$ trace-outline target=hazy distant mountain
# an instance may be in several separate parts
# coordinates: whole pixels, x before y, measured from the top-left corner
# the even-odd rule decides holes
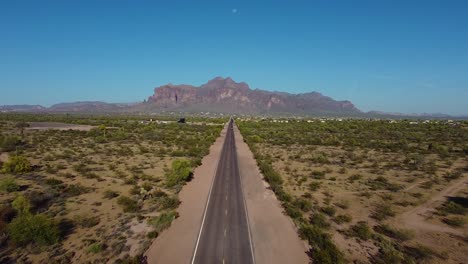
[[[28,112],[41,111],[46,109],[46,108],[40,105],[2,105],[4,106],[0,106],[0,112]]]
[[[164,110],[167,111],[197,111],[210,112],[266,114],[273,113],[308,114],[334,113],[335,114],[357,114],[362,112],[349,101],[336,101],[317,92],[298,94],[293,94],[281,92],[273,92],[255,89],[254,91],[244,82],[237,83],[230,78],[218,77],[199,87],[188,85],[175,85],[169,84],[155,88],[154,93],[140,108],[150,111]]]
[[[117,112],[128,109],[132,104],[128,104],[108,103],[96,101],[86,101],[82,102],[61,103],[53,105],[46,110],[52,112],[109,112]]]

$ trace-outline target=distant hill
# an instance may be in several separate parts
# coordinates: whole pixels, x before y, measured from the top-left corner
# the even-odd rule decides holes
[[[40,105],[5,105],[1,106],[0,104],[0,112],[28,112],[41,111],[46,110],[46,108]]]
[[[139,106],[146,111],[157,111],[163,110],[167,111],[210,112],[257,114],[322,114],[326,113],[343,114],[357,114],[362,112],[349,101],[337,101],[332,99],[317,92],[298,94],[293,94],[281,92],[273,92],[255,89],[250,89],[249,85],[243,82],[238,83],[230,78],[217,77],[198,87],[190,85],[175,85],[169,84],[158,87],[154,89],[154,94],[148,98],[147,102]]]

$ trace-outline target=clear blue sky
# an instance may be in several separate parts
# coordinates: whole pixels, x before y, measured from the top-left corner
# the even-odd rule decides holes
[[[1,1],[0,9],[0,104],[51,104],[64,101],[99,100],[110,102],[138,102],[152,94],[154,87],[171,82],[199,85],[216,76],[230,76],[237,81],[246,81],[251,87],[295,93],[317,91],[339,100],[350,99],[359,109],[409,113],[418,112],[438,112],[468,115],[468,1],[393,1],[312,1],[83,1]]]

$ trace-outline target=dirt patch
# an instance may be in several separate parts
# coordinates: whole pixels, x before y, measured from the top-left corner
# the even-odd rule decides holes
[[[201,166],[197,167],[194,171],[194,178],[188,185],[183,188],[179,195],[181,203],[177,210],[179,217],[174,221],[169,229],[160,234],[150,247],[145,254],[148,258],[148,263],[190,263],[194,250],[201,224],[203,214],[208,197],[209,190],[216,170],[226,133],[226,125],[220,136],[210,148],[210,153],[203,158]]]
[[[429,222],[425,220],[425,219],[430,217],[433,213],[434,208],[435,208],[446,200],[447,197],[454,195],[465,188],[467,183],[466,176],[461,179],[455,182],[449,186],[439,193],[433,196],[430,200],[423,204],[414,208],[406,213],[402,214],[399,221],[408,227],[415,230],[422,230],[434,232],[443,232],[461,236],[465,234],[463,231],[448,227],[448,226],[437,225]]]
[[[89,131],[96,126],[87,125],[69,124],[65,123],[53,122],[30,122],[27,124],[31,125],[26,129],[29,130],[46,130],[50,129],[59,130],[72,130],[85,131]]]
[[[265,263],[309,263],[309,259],[306,254],[307,248],[306,244],[299,239],[295,228],[292,222],[287,216],[283,214],[283,210],[279,202],[272,191],[268,188],[269,186],[263,179],[252,153],[244,141],[236,125],[234,129],[239,166],[239,170],[242,182],[247,207],[249,224],[250,225],[256,263],[260,264]]]

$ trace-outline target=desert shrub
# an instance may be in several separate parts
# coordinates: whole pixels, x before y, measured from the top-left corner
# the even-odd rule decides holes
[[[325,164],[329,163],[329,161],[327,155],[324,153],[319,153],[315,155],[311,158],[311,160],[312,162],[321,164]]]
[[[395,216],[395,213],[390,204],[380,204],[380,205],[376,205],[371,215],[371,217],[379,221],[381,221],[387,219],[387,218]]]
[[[283,181],[282,177],[279,175],[267,161],[262,161],[258,162],[259,167],[266,180],[270,185],[274,191],[279,188],[282,185]]]
[[[59,185],[63,183],[64,182],[60,180],[55,178],[50,178],[46,179],[45,183],[49,185],[54,186]]]
[[[453,217],[449,217],[442,219],[444,220],[442,221],[448,225],[455,227],[463,227],[466,223],[465,219],[461,217],[455,216]]]
[[[325,171],[321,171],[315,170],[311,172],[311,177],[314,179],[325,179],[325,173],[326,175]]]
[[[29,162],[25,157],[16,155],[14,156],[10,156],[7,162],[4,163],[2,168],[2,172],[5,173],[10,173],[17,174],[31,172],[32,168]]]
[[[13,199],[12,206],[20,215],[22,214],[26,214],[30,213],[31,205],[31,204],[28,198],[27,198],[23,195],[18,195],[14,200]]]
[[[399,263],[404,263],[402,262],[406,259],[403,253],[396,248],[392,242],[386,240],[382,240],[379,244],[379,253],[375,256],[374,261],[377,264]]]
[[[311,210],[312,206],[311,202],[308,200],[304,198],[296,198],[293,203],[294,206],[298,208],[304,212],[307,212]]]
[[[309,186],[308,185],[310,191],[315,191],[319,189],[321,185],[321,183],[316,181],[314,181],[310,183]]]
[[[68,196],[77,196],[88,192],[92,189],[79,184],[70,184],[65,187],[63,193],[64,193]]]
[[[369,180],[366,184],[373,190],[385,189],[390,191],[395,192],[401,189],[403,187],[397,184],[391,183],[383,176],[379,176],[374,179]]]
[[[342,201],[338,201],[334,203],[337,206],[343,209],[345,209],[349,208],[349,201],[345,200],[340,200]]]
[[[322,207],[321,210],[324,213],[330,216],[333,216],[336,212],[336,208],[332,206],[324,206],[326,207]]]
[[[177,208],[180,203],[179,199],[175,196],[161,196],[157,201],[158,206],[159,210],[173,209]]]
[[[74,221],[77,225],[82,227],[84,228],[88,228],[93,227],[99,224],[100,222],[100,221],[99,217],[95,216],[81,215],[77,215],[74,219]]]
[[[7,225],[16,215],[16,211],[9,205],[1,205],[0,208],[0,236],[4,235],[7,231]]]
[[[347,223],[351,222],[352,221],[352,217],[350,215],[344,214],[346,215],[337,215],[337,216],[333,218],[333,221],[338,224]]]
[[[329,222],[328,221],[324,215],[322,213],[316,212],[311,215],[309,220],[311,225],[321,228],[329,228],[330,226]]]
[[[408,246],[404,247],[404,253],[411,257],[413,259],[418,263],[432,259],[437,253],[430,248],[419,244],[415,246]]]
[[[168,211],[170,212],[165,212],[156,217],[149,219],[148,222],[151,225],[155,228],[155,231],[159,233],[170,226],[173,220],[177,218],[178,217],[178,213],[174,211]]]
[[[117,204],[118,204],[122,207],[124,212],[137,212],[140,208],[140,207],[136,201],[128,197],[124,196],[120,196],[117,200]]]
[[[104,193],[103,197],[107,199],[112,199],[119,196],[119,192],[118,192],[111,190],[106,190]]]
[[[96,254],[102,252],[105,248],[105,246],[101,243],[93,243],[93,244],[89,246],[87,251],[90,253]]]
[[[300,209],[289,203],[288,203],[284,205],[285,209],[287,215],[293,219],[298,220],[300,220],[302,217],[302,213]]]
[[[23,144],[19,137],[13,136],[1,136],[0,134],[0,149],[5,152],[7,152],[14,151],[17,147],[22,145]]]
[[[445,203],[440,207],[438,208],[438,212],[442,215],[452,214],[465,215],[467,212],[467,208],[466,208],[462,205],[453,201],[449,201]]]
[[[333,242],[328,234],[323,232],[318,227],[311,225],[302,225],[299,230],[299,234],[301,238],[307,240],[312,249],[311,250],[311,254],[313,261],[317,263],[336,264],[345,263],[344,257],[343,253],[339,250]]]
[[[167,173],[166,174],[166,183],[168,187],[172,187],[179,184],[184,183],[190,179],[192,175],[190,164],[191,163],[187,160],[174,160],[171,166],[171,170]]]
[[[15,192],[19,190],[20,190],[20,186],[16,183],[16,180],[12,177],[7,177],[5,178],[0,180],[0,191],[3,192]]]
[[[400,229],[396,229],[389,226],[385,224],[381,224],[381,225],[374,226],[374,230],[377,232],[397,240],[402,241],[406,241],[411,239],[414,237],[414,233],[409,230]]]
[[[346,233],[350,236],[357,237],[363,240],[367,240],[371,238],[372,236],[372,232],[370,228],[366,222],[362,221],[359,222],[352,226],[350,228]]]
[[[159,233],[157,231],[154,230],[149,232],[148,231],[147,238],[153,239],[158,237]]]
[[[55,243],[59,241],[60,235],[58,224],[54,220],[47,216],[42,214],[33,215],[29,213],[20,214],[20,215],[12,220],[12,222],[8,226],[8,232],[11,238],[15,243],[23,245],[28,243],[33,242],[40,245],[50,245]]]
[[[357,180],[360,180],[362,177],[362,175],[356,174],[353,175],[348,178],[348,181],[352,183],[353,182]]]

